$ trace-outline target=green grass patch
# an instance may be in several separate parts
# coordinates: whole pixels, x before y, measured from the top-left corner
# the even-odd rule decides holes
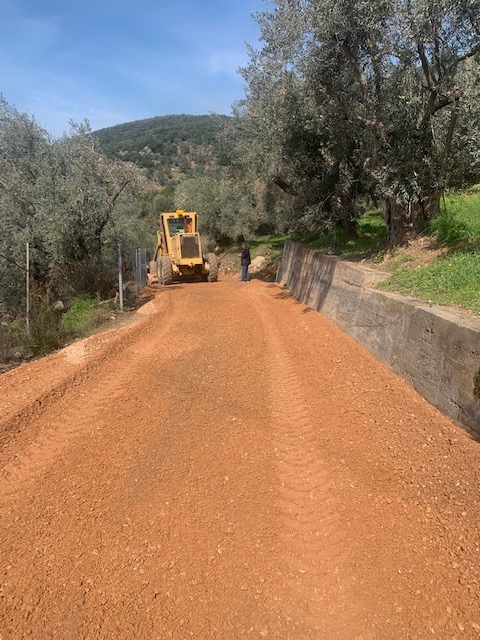
[[[395,292],[408,296],[415,297],[437,304],[446,305],[457,305],[476,312],[480,314],[480,252],[458,251],[425,267],[410,268],[406,267],[399,269],[386,280],[377,285],[379,289]]]
[[[480,191],[476,190],[472,190],[459,193],[448,194],[445,199],[446,210],[455,218],[466,226],[472,236],[480,237]],[[442,202],[442,209],[444,209],[444,205]]]
[[[414,257],[409,254],[402,254],[396,258],[392,261],[390,267],[393,273],[396,273],[401,270],[409,263],[414,262]]]
[[[61,319],[61,328],[66,335],[72,337],[80,337],[88,334],[93,329],[101,323],[110,312],[112,308],[99,307],[94,299],[86,297],[82,297],[75,300],[67,311],[63,315]]]
[[[478,243],[480,236],[480,193],[476,192],[451,193],[442,200],[439,215],[430,221],[428,225],[428,232],[436,237],[439,242],[449,247],[460,247],[472,249],[478,248]]]
[[[347,235],[343,229],[327,230],[323,232],[309,233],[295,233],[291,239],[297,240],[314,248],[352,260],[358,259],[372,252],[379,252],[386,247],[387,239],[387,228],[380,209],[368,210],[357,222],[357,236],[352,237]]]

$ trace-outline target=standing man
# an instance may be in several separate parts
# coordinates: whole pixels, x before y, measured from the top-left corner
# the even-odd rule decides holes
[[[241,267],[242,271],[241,280],[243,282],[248,282],[249,280],[248,268],[251,262],[250,250],[247,246],[246,242],[243,242],[241,246],[242,246],[242,251],[238,255],[241,259]]]

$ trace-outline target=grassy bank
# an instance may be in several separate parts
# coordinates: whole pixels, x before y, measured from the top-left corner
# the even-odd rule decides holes
[[[24,320],[14,319],[10,320],[6,319],[2,322],[2,340],[1,361],[21,361],[37,356],[45,355],[74,340],[88,335],[101,324],[111,318],[114,308],[113,301],[99,304],[94,299],[85,297],[74,299],[67,310],[55,308],[54,302],[48,294],[33,296],[29,331],[27,332]]]
[[[379,209],[367,211],[359,220],[357,224],[357,236],[352,238],[348,236],[342,229],[336,229],[322,233],[297,233],[292,235],[292,239],[301,242],[330,254],[338,255],[348,260],[356,260],[380,253],[386,249],[387,243],[387,229],[382,215]]]
[[[442,201],[441,213],[430,225],[426,233],[408,246],[389,250],[387,244],[387,230],[380,210],[370,210],[358,221],[357,238],[350,238],[341,230],[319,234],[295,234],[290,237],[327,253],[337,255],[347,260],[359,261],[366,266],[386,272],[388,276],[379,284],[379,288],[442,305],[457,306],[480,314],[480,191],[476,189],[446,196]],[[281,255],[285,241],[291,236],[264,236],[248,243],[253,257],[262,255],[275,262]],[[239,269],[239,261],[236,255],[241,247],[233,246],[225,255],[224,262],[230,266],[227,270],[235,271]]]
[[[428,236],[419,239],[418,248],[413,245],[405,248],[395,256],[393,251],[378,263],[381,269],[383,265],[392,273],[387,279],[378,285],[379,288],[428,301],[437,304],[450,306],[454,305],[480,314],[480,191],[471,191],[458,194],[452,194],[444,199],[440,215],[431,222],[428,231]]]
[[[378,288],[389,291],[443,305],[456,305],[480,314],[480,252],[459,251],[450,253],[426,266],[420,267],[412,267],[407,264],[402,268],[400,268],[387,279],[378,284]]]

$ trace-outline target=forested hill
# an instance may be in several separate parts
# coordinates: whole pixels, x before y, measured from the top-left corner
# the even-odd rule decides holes
[[[215,115],[166,115],[123,124],[103,129],[95,132],[97,138],[103,151],[108,157],[132,162],[146,170],[149,176],[165,186],[175,184],[184,177],[214,169],[217,165],[220,149],[217,137],[218,133],[228,120],[229,116]]]

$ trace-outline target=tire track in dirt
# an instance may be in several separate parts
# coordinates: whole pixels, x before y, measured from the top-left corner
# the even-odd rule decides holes
[[[285,601],[294,601],[296,610],[292,616],[296,629],[295,637],[334,638],[345,638],[341,629],[348,629],[349,639],[367,640],[370,636],[360,632],[362,625],[355,613],[350,592],[351,580],[341,570],[348,565],[348,552],[341,520],[335,506],[335,498],[329,478],[329,470],[319,451],[317,436],[322,427],[318,419],[313,419],[293,360],[272,310],[266,305],[257,305],[257,312],[260,316],[270,357],[270,386],[272,426],[272,442],[276,458],[279,487],[278,503],[282,512],[283,527],[281,531],[282,554],[287,570]]]
[[[145,328],[152,327],[158,319],[156,315],[159,301],[155,300],[148,303],[137,312],[136,322],[118,330],[112,329],[73,343],[53,354],[9,371],[0,377],[0,392],[2,396],[0,402],[0,448],[6,449],[22,430],[27,422],[33,423],[37,415],[68,393],[71,388],[82,384],[91,379],[101,367],[134,342]],[[170,309],[166,308],[165,319]]]
[[[478,595],[479,448],[416,398],[413,392],[322,318],[261,283],[243,285],[228,281],[214,285],[187,285],[162,292],[158,299],[170,306],[173,321],[166,327],[164,310],[156,306],[151,320],[125,339],[114,336],[111,358],[82,352],[81,342],[70,351],[70,357],[90,359],[87,375],[21,423],[22,433],[9,433],[0,459],[14,461],[10,488],[17,486],[2,515],[2,544],[0,548],[0,632],[4,640],[31,637],[40,640],[147,640],[235,640],[246,637],[274,640],[383,640],[480,637]],[[45,451],[30,450],[45,436]],[[52,371],[52,359],[43,363],[46,378]],[[28,367],[17,379],[27,380]]]
[[[38,475],[46,471],[77,436],[87,432],[93,433],[103,428],[112,405],[117,399],[120,405],[130,378],[137,376],[141,382],[149,357],[139,354],[135,342],[138,332],[154,327],[158,317],[144,319],[140,316],[137,324],[129,327],[109,341],[107,335],[93,336],[94,350],[99,350],[99,355],[92,358],[90,342],[92,338],[78,341],[65,348],[58,355],[68,361],[78,363],[81,368],[53,389],[44,397],[23,409],[4,426],[5,432],[19,421],[29,420],[29,430],[35,433],[37,412],[42,424],[48,423],[48,428],[40,428],[36,436],[21,453],[17,453],[0,471],[0,506],[4,507],[17,491],[19,483],[34,484]],[[161,300],[168,309],[162,316],[162,326],[152,331],[152,353],[159,354],[163,336],[169,329],[174,319],[176,305],[166,291]],[[89,401],[93,390],[100,385],[104,391],[94,404]],[[113,369],[109,364],[110,359],[118,354],[120,362]],[[102,350],[97,347],[105,342],[106,346]],[[168,362],[168,354],[164,354],[163,360]]]

